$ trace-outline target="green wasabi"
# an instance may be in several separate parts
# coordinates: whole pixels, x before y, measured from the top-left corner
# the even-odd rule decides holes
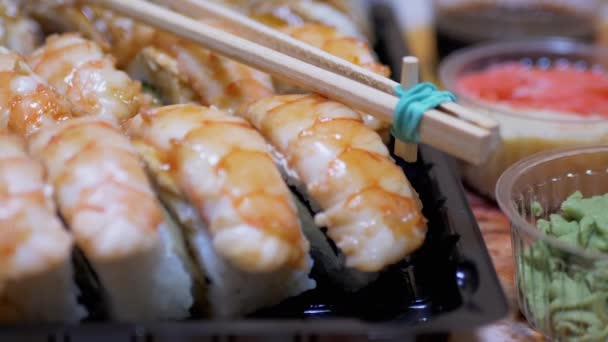
[[[551,331],[553,335],[564,341],[608,341],[608,261],[590,261],[561,251],[540,240],[530,246],[519,258],[519,281],[525,297],[527,311],[543,329]],[[560,211],[537,221],[537,228],[544,233],[567,243],[586,250],[608,253],[608,194],[586,198],[579,192],[575,192],[561,204]],[[544,211],[540,203],[534,203],[531,208],[534,215],[538,217],[542,216]]]
[[[535,201],[536,202],[533,202],[531,207],[533,215],[536,217],[538,217],[542,216],[544,211],[541,204],[540,203]]]

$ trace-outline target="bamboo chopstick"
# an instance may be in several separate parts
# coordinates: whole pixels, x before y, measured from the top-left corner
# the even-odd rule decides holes
[[[195,19],[206,18],[218,19],[227,24],[241,37],[311,64],[333,72],[393,95],[393,90],[397,83],[381,75],[377,74],[294,38],[284,33],[262,24],[246,16],[224,6],[204,0],[151,0],[154,2],[172,9],[182,14]]]
[[[401,86],[405,89],[411,88],[417,84],[419,79],[419,62],[417,58],[412,56],[402,58]],[[418,150],[416,144],[408,144],[396,139],[394,147],[394,153],[408,162],[415,162],[417,159],[417,154]]]
[[[302,61],[213,27],[155,4],[142,0],[89,0],[89,1],[181,37],[203,45],[206,48],[275,76],[281,77],[311,91],[318,93],[362,111],[371,114],[384,121],[392,122],[394,109],[399,101],[396,97],[345,77]],[[448,115],[436,110],[428,110],[419,124],[420,141],[476,165],[486,160],[498,143],[498,136],[494,132]]]
[[[398,83],[388,78],[370,71],[362,67],[335,56],[320,49],[293,38],[288,35],[260,23],[227,7],[204,0],[153,0],[153,2],[160,4],[192,18],[212,18],[219,19],[228,24],[236,31],[239,36],[308,63],[367,85],[392,95]],[[496,132],[499,126],[495,121],[455,103],[444,103],[439,108],[479,126]]]

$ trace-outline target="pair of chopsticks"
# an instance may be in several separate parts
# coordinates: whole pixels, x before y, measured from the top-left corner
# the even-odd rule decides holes
[[[227,8],[204,0],[155,0],[157,4],[142,0],[88,0],[90,2],[122,14],[159,29],[200,44],[206,48],[232,59],[293,83],[310,91],[318,93],[374,116],[383,121],[392,122],[394,110],[399,100],[393,93],[397,83],[297,40]],[[426,111],[419,125],[420,141],[470,163],[477,164],[485,162],[499,142],[496,122],[454,103],[445,103],[437,109]],[[217,18],[231,25],[238,35],[231,34],[192,18]]]

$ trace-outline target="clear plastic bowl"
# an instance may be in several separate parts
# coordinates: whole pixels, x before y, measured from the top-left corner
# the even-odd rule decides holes
[[[463,165],[463,176],[466,183],[485,195],[493,198],[496,181],[510,165],[527,156],[545,150],[567,146],[608,142],[608,119],[588,119],[575,116],[557,116],[553,113],[539,110],[515,110],[503,105],[486,102],[462,93],[457,86],[457,80],[468,73],[481,71],[492,65],[505,62],[517,62],[547,66],[557,63],[572,63],[582,68],[590,68],[608,70],[608,50],[559,38],[547,38],[529,41],[488,43],[465,49],[451,55],[443,61],[440,67],[440,80],[443,86],[457,96],[459,102],[493,118],[499,123],[502,143],[490,160],[480,166]]]
[[[592,252],[545,234],[536,227],[537,220],[541,218],[547,219],[550,214],[558,211],[561,203],[575,191],[580,191],[585,197],[608,194],[608,144],[575,148],[558,149],[537,154],[515,164],[502,175],[497,185],[496,196],[501,209],[508,217],[512,226],[512,237],[516,270],[517,293],[521,309],[531,325],[551,339],[561,341],[608,341],[608,255],[598,252]],[[536,201],[546,210],[539,218],[534,214],[536,209]]]

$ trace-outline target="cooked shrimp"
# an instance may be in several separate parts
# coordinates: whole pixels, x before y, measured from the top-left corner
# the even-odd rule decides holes
[[[294,38],[316,47],[338,57],[376,73],[386,77],[390,76],[390,71],[388,67],[378,62],[372,51],[366,42],[356,38],[342,34],[339,31],[332,27],[319,24],[305,24],[303,25],[287,27],[282,30]],[[367,114],[361,114],[364,121],[367,126],[377,131],[385,130],[390,127],[389,123],[383,122],[371,115]]]
[[[186,256],[180,252],[182,243],[181,238],[174,234],[154,193],[134,148],[129,139],[111,123],[91,116],[70,119],[57,125],[45,126],[30,136],[29,147],[33,155],[42,161],[56,193],[55,197],[62,215],[73,234],[77,245],[83,252],[96,274],[107,298],[111,317],[120,321],[178,319],[187,317],[193,301],[191,290],[193,281],[186,267]]]
[[[174,235],[149,182],[132,143],[117,127],[115,120],[104,120],[108,117],[90,115],[59,122],[42,109],[39,114],[43,123],[31,129],[28,139],[29,149],[33,156],[42,162],[50,182],[54,187],[59,210],[73,234],[77,245],[82,251],[93,268],[108,299],[110,314],[113,319],[130,321],[137,320],[178,319],[187,317],[193,301],[191,290],[191,278],[185,266],[186,256],[181,253],[181,237]],[[30,107],[43,106],[36,97],[29,102]],[[15,104],[24,105],[19,97],[15,95]],[[170,276],[174,281],[168,282],[162,276]]]
[[[4,90],[0,94],[0,129],[8,129],[22,136],[28,136],[43,125],[64,120],[72,116],[67,103],[60,98],[58,94],[30,69],[21,55],[0,47],[0,89]]]
[[[163,32],[159,32],[149,27],[94,6],[70,4],[56,4],[42,9],[31,10],[41,17],[46,18],[47,26],[60,26],[59,31],[75,30],[84,31],[84,36],[91,39],[97,44],[95,52],[98,56],[103,49],[117,58],[119,66],[130,69],[134,74],[140,75],[143,70],[137,63],[141,63],[143,58],[160,66],[162,73],[164,67],[176,65],[179,75],[167,74],[146,78],[167,93],[160,94],[166,99],[176,100],[180,103],[195,99],[207,105],[214,105],[226,110],[236,109],[241,103],[252,101],[272,94],[272,80],[268,75],[222,57],[199,46],[182,40]],[[175,90],[186,90],[187,96],[175,95]],[[167,76],[174,85],[160,84]],[[223,25],[224,30],[230,28],[217,21],[207,21],[214,25]],[[191,89],[183,88],[182,82],[187,84]],[[189,95],[193,89],[197,96]],[[63,49],[62,45],[54,44]]]
[[[128,131],[139,143],[155,149],[158,160],[149,164],[157,165],[154,174],[167,172],[184,196],[192,203],[208,226],[215,249],[231,263],[244,271],[257,272],[272,272],[288,265],[305,268],[309,244],[301,232],[296,208],[289,191],[275,166],[262,136],[243,119],[231,116],[218,110],[194,105],[173,105],[142,113],[127,123]]]
[[[271,77],[267,74],[219,55],[202,47],[197,44],[185,41],[166,34],[159,34],[156,43],[159,48],[167,52],[176,60],[180,74],[186,79],[191,87],[197,94],[203,105],[212,105],[230,113],[234,112],[240,105],[273,95],[274,91]],[[205,23],[230,31],[230,27],[220,21],[206,20]]]
[[[35,154],[44,161],[52,181],[57,188],[62,209],[68,210],[63,214],[75,218],[72,220],[95,219],[94,210],[87,210],[87,201],[107,200],[106,219],[111,221],[113,212],[121,212],[110,205],[119,206],[122,200],[128,201],[151,193],[146,187],[146,178],[136,156],[130,141],[109,125],[89,119],[83,119],[75,122],[63,120],[70,118],[70,112],[66,105],[54,91],[32,72],[19,55],[0,49],[0,87],[10,90],[0,97],[1,119],[5,128],[26,137],[32,136]],[[97,193],[91,189],[101,184],[106,185],[107,190],[100,189]],[[118,220],[114,230],[128,229],[121,224]],[[100,215],[98,229],[102,230],[104,215]],[[116,197],[112,197],[112,188],[116,188]],[[99,197],[105,193],[109,197],[104,199]],[[127,187],[121,187],[121,182],[126,182]],[[128,191],[130,186],[134,187],[130,195]],[[62,125],[52,125],[62,120]],[[105,232],[111,237],[111,229]],[[95,225],[91,225],[88,229],[93,229]],[[35,133],[41,129],[43,133]],[[150,219],[155,219],[153,214]],[[43,146],[48,142],[49,146]]]
[[[44,172],[40,164],[27,154],[23,141],[15,135],[0,132],[0,322],[39,322],[44,321],[67,322],[77,322],[86,314],[86,310],[77,302],[77,291],[73,279],[73,269],[71,259],[73,239],[56,214],[51,192],[45,183]]]
[[[175,104],[200,102],[194,91],[190,86],[187,79],[179,70],[178,64],[174,57],[165,51],[154,46],[150,46],[141,50],[128,68],[128,72],[131,77],[135,78],[152,87],[153,93],[158,98],[158,102],[166,104]]]
[[[390,76],[390,71],[388,67],[378,62],[367,43],[361,40],[341,33],[333,27],[317,24],[303,24],[305,25],[291,26],[287,27],[282,30],[294,38],[316,47],[343,59],[386,77]]]
[[[294,174],[314,202],[323,210],[315,216],[316,225],[327,227],[329,236],[346,256],[346,265],[362,271],[373,272],[398,261],[419,247],[425,239],[426,226],[417,196],[402,171],[391,159],[387,149],[378,135],[363,124],[358,114],[342,104],[330,101],[318,95],[287,95],[272,97],[255,102],[242,110],[239,114],[249,120],[268,140],[285,160],[288,174]]]
[[[104,52],[109,53],[116,59],[116,63],[119,68],[126,67],[140,50],[151,43],[155,36],[156,30],[126,17],[121,16],[109,10],[78,1],[46,0],[47,1],[25,3],[24,7],[41,25],[45,32],[51,33],[79,32],[87,39],[92,40],[102,48]]]
[[[358,13],[352,12],[354,0],[349,0],[348,5],[334,1],[300,0],[212,0],[230,6],[256,20],[275,28],[280,28],[289,25],[298,25],[304,23],[316,23],[334,27],[345,34],[359,38],[364,38],[369,34],[367,26]]]
[[[157,230],[162,221],[161,210],[130,140],[109,123],[92,117],[72,118],[58,125],[44,127],[32,135],[30,141],[30,149],[35,157],[43,161],[51,183],[55,187],[56,195],[60,210],[73,232],[78,245],[91,260],[98,261],[112,261],[151,248],[157,243],[158,237]]]
[[[23,142],[15,136],[7,133],[0,133],[0,293],[4,281],[36,275],[40,272],[54,268],[65,262],[70,260],[72,239],[55,213],[54,205],[47,187],[44,182],[44,172],[41,166],[27,155]]]
[[[78,116],[91,115],[114,122],[120,122],[135,115],[141,104],[141,85],[129,78],[127,74],[116,69],[112,58],[104,54],[99,46],[93,42],[84,39],[77,34],[64,34],[49,37],[44,46],[36,50],[27,60],[35,72],[43,78],[71,103],[73,114]]]

